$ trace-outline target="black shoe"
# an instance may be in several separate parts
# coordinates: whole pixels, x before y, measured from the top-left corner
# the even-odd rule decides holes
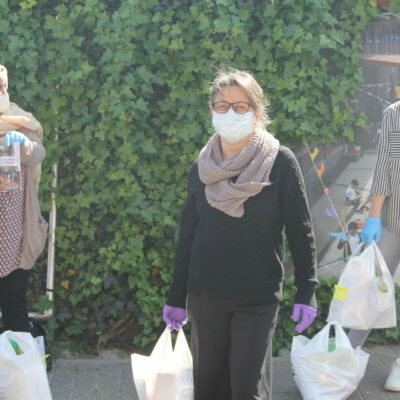
[[[43,336],[44,340],[44,344],[46,367],[47,372],[51,371],[52,367],[52,357],[50,352],[48,339],[47,332],[42,325],[39,324],[38,321],[33,318],[29,318],[29,320],[32,326],[30,334],[35,338],[39,336]]]

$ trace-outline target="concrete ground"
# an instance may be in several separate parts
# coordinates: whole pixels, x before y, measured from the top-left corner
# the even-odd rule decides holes
[[[48,374],[54,400],[138,400],[133,381],[129,355],[125,353],[109,353],[105,352],[97,358],[63,358],[55,360],[53,370]],[[392,361],[400,354],[400,345],[389,345],[369,346],[364,349],[370,354],[370,358],[365,376],[356,392],[348,400],[400,400],[400,393],[384,392],[383,386]],[[317,248],[320,253],[324,250],[319,260],[319,276],[332,275],[338,276],[344,268],[344,262],[339,260],[332,262],[342,256],[342,251],[336,248],[339,239],[330,238],[328,233],[341,231],[340,224],[336,218],[325,216],[324,211],[332,206],[327,197],[323,196],[311,209],[312,216],[317,238]],[[370,188],[374,168],[376,160],[376,153],[370,153],[365,155],[357,162],[349,164],[336,180],[330,187],[330,197],[337,212],[341,217],[348,207],[345,203],[345,188],[353,178],[360,182],[360,187],[366,189]],[[283,352],[282,356],[274,358],[274,380],[273,384],[274,400],[301,400],[301,396],[298,391],[292,375],[289,352]],[[361,215],[353,215],[351,220],[364,217]],[[369,194],[365,189],[364,194]]]
[[[120,355],[113,358],[100,357],[92,359],[58,359],[54,364],[54,368],[49,374],[49,378],[54,400],[138,400],[133,381],[129,355]],[[393,361],[400,352],[400,345],[394,346],[369,346],[365,349],[370,355],[366,374],[357,391],[347,399],[351,400],[400,400],[400,393],[387,392],[382,389],[392,361]],[[283,356],[274,358],[273,400],[301,400],[302,398],[293,379],[290,362],[289,352]]]

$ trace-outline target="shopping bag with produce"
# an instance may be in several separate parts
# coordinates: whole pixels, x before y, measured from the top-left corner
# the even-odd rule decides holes
[[[22,332],[14,332],[8,330],[0,335],[0,399],[5,400],[51,400],[52,398],[46,371],[46,364],[44,359],[41,354],[39,346],[30,333]]]
[[[171,332],[166,328],[156,344],[150,356],[145,356],[137,354],[131,354],[131,360],[133,376],[136,389],[140,400],[193,400],[193,369],[191,353],[182,328],[178,333],[175,348],[172,347]]]
[[[322,330],[311,339],[309,339],[304,336],[297,336],[293,337],[291,353],[291,360],[295,381],[303,397],[303,400],[346,400],[357,388],[359,383],[364,375],[368,361],[369,355],[359,348],[353,349],[346,334],[340,325],[336,322],[330,322]],[[335,328],[333,338],[329,337],[331,327]]]
[[[396,307],[394,282],[382,255],[375,241],[369,246],[358,256],[351,257],[341,275],[338,283],[335,287],[335,291],[329,309],[328,321],[336,321],[340,323],[342,327],[365,330],[373,328],[387,328],[396,326],[397,322],[396,317]]]

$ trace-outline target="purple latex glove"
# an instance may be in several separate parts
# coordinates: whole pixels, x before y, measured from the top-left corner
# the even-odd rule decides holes
[[[298,320],[301,314],[301,323],[298,324],[295,328],[295,329],[298,333],[302,333],[314,320],[316,316],[317,310],[315,307],[302,304],[295,304],[293,308],[293,313],[292,317],[294,321],[298,321]]]
[[[187,323],[187,314],[186,309],[165,305],[163,309],[163,319],[167,325],[167,327],[171,330],[176,330],[178,331],[181,327]]]

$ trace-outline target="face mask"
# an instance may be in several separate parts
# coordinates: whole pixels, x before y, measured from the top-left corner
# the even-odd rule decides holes
[[[0,96],[0,112],[4,112],[9,106],[9,97],[8,93],[7,93]]]
[[[219,135],[225,140],[229,143],[236,143],[238,142],[253,131],[253,112],[250,111],[243,114],[239,114],[231,109],[227,112],[222,114],[213,111],[212,123],[214,128]]]

